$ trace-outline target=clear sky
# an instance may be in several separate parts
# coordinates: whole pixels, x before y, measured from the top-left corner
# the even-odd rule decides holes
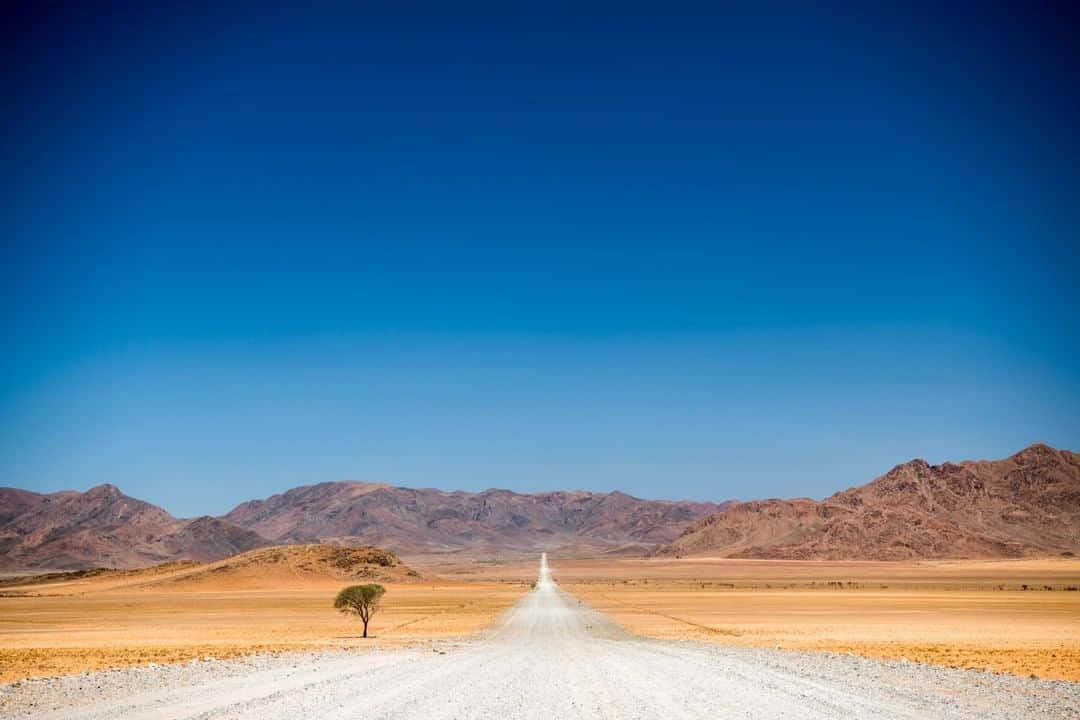
[[[1077,279],[1080,203],[1075,19],[1040,3],[957,5],[774,3],[575,4],[347,3],[297,10],[192,4],[182,11],[116,5],[46,10],[37,2],[10,13],[4,26],[0,257],[0,484],[47,491],[112,482],[179,515],[223,512],[242,500],[325,480],[356,479],[449,489],[620,489],[639,496],[714,499],[826,494],[868,480],[904,460],[1002,457],[1036,441],[1080,450],[1080,330]]]

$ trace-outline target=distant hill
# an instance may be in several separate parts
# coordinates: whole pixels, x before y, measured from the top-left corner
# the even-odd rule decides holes
[[[72,491],[44,494],[0,487],[0,570],[41,568],[52,569],[121,568],[141,567],[178,559],[201,561],[212,560],[270,544],[256,533],[219,518],[205,517],[192,520],[178,520],[159,507],[125,495],[113,485],[104,484],[81,493]]]
[[[190,561],[172,562],[134,570],[98,569],[0,579],[0,595],[59,595],[124,589],[157,590],[167,589],[176,592],[197,592],[221,590],[245,590],[326,587],[339,587],[350,582],[407,582],[419,579],[420,575],[403,564],[393,553],[374,547],[348,548],[323,545],[288,545],[266,547],[233,556],[211,563],[198,563]]]
[[[1076,454],[1036,444],[1007,459],[930,465],[919,459],[898,466],[867,485],[840,492],[821,502],[808,499],[715,503],[644,500],[621,493],[561,492],[526,494],[496,489],[475,493],[405,488],[349,481],[298,487],[268,498],[243,503],[223,517],[177,519],[154,505],[126,496],[110,484],[84,491],[43,494],[0,487],[0,570],[134,568],[181,560],[211,562],[270,545],[319,543],[350,547],[375,545],[403,555],[440,552],[523,553],[545,550],[580,556],[603,554],[704,554],[743,558],[840,559],[983,558],[1080,553],[1080,461]]]
[[[689,526],[682,535],[657,552],[672,555],[694,554],[746,558],[821,559],[1000,558],[1080,552],[1080,455],[1036,444],[1004,460],[933,464],[917,459],[900,465],[868,484],[841,492],[819,502],[807,499],[754,501],[734,504]]]
[[[159,507],[128,496],[112,485],[101,485],[82,493],[70,491],[44,495],[11,488],[0,488],[0,570],[48,569],[135,568],[176,560],[213,561],[272,544],[325,543],[347,546],[378,545],[400,552],[436,552],[472,549],[487,551],[565,548],[575,554],[606,552],[642,554],[677,537],[687,524],[722,507],[722,504],[641,500],[622,493],[559,492],[530,495],[501,490],[474,493],[419,490],[355,482],[335,482],[297,488],[269,498],[244,503],[222,518],[177,519]]]
[[[225,516],[227,521],[250,529],[276,542],[335,542],[345,544],[374,544],[402,552],[434,552],[475,548],[534,550],[573,547],[576,552],[598,552],[654,546],[674,540],[689,523],[722,507],[714,503],[643,500],[621,493],[560,492],[525,494],[495,489],[478,493],[448,492],[432,489],[413,489],[353,482],[334,482],[296,488],[279,495],[242,504]]]

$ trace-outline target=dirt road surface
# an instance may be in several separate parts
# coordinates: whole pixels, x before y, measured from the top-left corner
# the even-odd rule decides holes
[[[831,719],[836,718],[1080,718],[1080,683],[1039,680],[856,657],[651,640],[634,637],[557,587],[543,557],[536,589],[519,602],[492,630],[475,640],[437,643],[405,649],[364,653],[328,652],[130,669],[30,682],[0,687],[0,716],[52,720],[255,718],[262,720],[417,718],[436,720],[452,718],[773,718]]]

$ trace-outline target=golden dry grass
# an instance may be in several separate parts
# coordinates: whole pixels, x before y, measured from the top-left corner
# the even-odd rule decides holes
[[[736,644],[851,652],[870,656],[925,661],[949,666],[981,668],[1041,677],[1080,680],[1080,594],[1063,592],[878,590],[738,590],[681,586],[659,580],[646,586],[617,583],[593,583],[567,586],[569,590],[635,633],[667,639],[703,639]]]
[[[1080,681],[1080,593],[1065,589],[1080,586],[1080,559],[903,563],[754,561],[707,558],[574,560],[551,558],[554,575],[563,586],[633,632],[653,637],[845,652]],[[261,577],[256,587],[247,576],[174,582],[190,570],[181,569],[29,586],[23,592],[45,596],[0,597],[0,681],[152,662],[181,661],[204,656],[225,657],[258,651],[375,647],[466,635],[484,628],[523,594],[537,573],[537,558],[496,562],[459,557],[429,557],[410,561],[427,579],[387,583],[386,608],[372,623],[373,640],[358,641],[359,624],[334,612],[329,605],[341,582],[287,573],[273,579]]]
[[[561,558],[552,553],[549,557],[554,576],[563,584],[599,581],[639,582],[664,580],[689,584],[704,582],[739,588],[766,589],[791,589],[819,587],[838,582],[867,588],[910,589],[1019,589],[1025,584],[1031,587],[1080,587],[1080,558],[1053,558],[1006,560],[949,560],[909,562],[748,560],[707,557],[676,558],[612,558],[590,559]],[[428,558],[410,565],[440,576],[472,580],[527,581],[535,579],[538,564],[535,558],[502,562],[483,559]]]
[[[335,612],[331,604],[339,584],[283,590],[172,592],[150,589],[119,589],[81,594],[0,598],[0,682],[155,662],[176,662],[202,657],[229,657],[252,652],[332,648],[361,648],[408,644],[431,639],[464,636],[485,628],[529,588],[523,584],[436,582],[388,584],[383,610],[372,620],[370,640],[358,640],[359,622]]]
[[[551,558],[554,577],[569,591],[610,616],[633,633],[668,639],[694,639],[734,644],[850,652],[874,657],[903,658],[956,667],[972,667],[1047,678],[1080,680],[1080,590],[1080,563],[1079,559],[905,562],[732,560],[706,557],[584,560]],[[429,567],[451,577],[485,580],[522,580],[535,573],[535,562],[490,563],[486,562],[432,562]]]
[[[1068,590],[1080,586],[1080,561],[1072,559],[1001,561],[944,561],[915,563],[758,561],[696,558],[610,561],[598,564],[566,562],[556,572],[566,588],[634,632],[654,637],[709,640],[735,644],[850,652],[869,656],[930,662],[947,666],[985,669],[1048,678],[1080,680],[1080,592]]]

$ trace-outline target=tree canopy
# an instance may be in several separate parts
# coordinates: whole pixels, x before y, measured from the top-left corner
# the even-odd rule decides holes
[[[379,608],[380,602],[385,592],[385,588],[379,584],[366,584],[349,586],[341,590],[335,598],[334,607],[344,613],[357,615],[363,623],[363,637],[367,638],[368,624],[371,617]]]

